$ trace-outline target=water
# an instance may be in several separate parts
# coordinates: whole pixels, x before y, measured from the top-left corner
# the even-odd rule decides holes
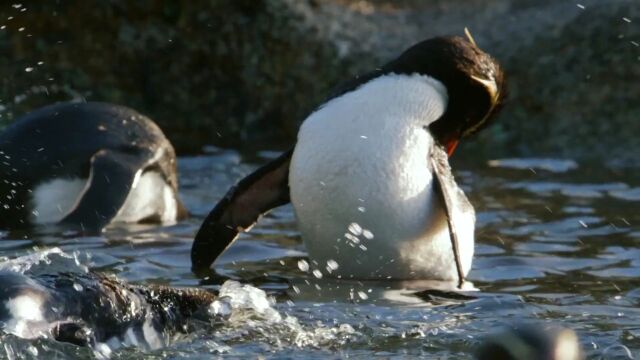
[[[427,282],[340,281],[312,274],[290,207],[279,208],[263,218],[249,234],[245,234],[216,262],[216,271],[201,279],[191,274],[189,256],[192,237],[202,219],[227,188],[258,164],[274,156],[272,151],[244,156],[234,152],[210,148],[206,156],[180,158],[179,166],[182,198],[195,217],[176,225],[160,227],[137,225],[111,228],[101,237],[76,237],[72,234],[43,233],[23,239],[20,233],[4,234],[0,246],[0,268],[32,274],[90,270],[110,274],[133,283],[221,289],[224,296],[209,307],[211,321],[194,327],[189,334],[173,334],[168,346],[154,350],[133,346],[114,348],[111,359],[206,357],[221,355],[231,358],[407,357],[412,356],[467,358],[484,335],[512,323],[556,324],[574,329],[590,358],[627,358],[640,356],[640,226],[638,169],[609,168],[554,159],[509,159],[486,163],[454,161],[457,176],[478,211],[476,254],[469,279],[480,291],[468,293],[476,298],[468,301],[437,298],[428,301],[414,294],[433,285]],[[104,356],[98,352],[45,339],[22,339],[10,334],[0,335],[0,357],[12,359],[42,356],[64,358]],[[245,288],[229,279],[253,285]],[[31,254],[31,258],[10,259]]]

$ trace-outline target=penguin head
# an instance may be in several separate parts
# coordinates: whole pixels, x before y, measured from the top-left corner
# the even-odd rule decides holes
[[[437,120],[429,125],[429,130],[440,144],[445,147],[450,156],[461,138],[471,136],[487,125],[499,110],[506,94],[506,88],[503,70],[497,61],[477,47],[477,46],[467,31],[467,39],[458,36],[448,37],[438,37],[426,40],[414,45],[381,69],[382,73],[411,74],[416,73],[429,76],[441,82],[446,88],[448,95],[448,103],[445,113]]]

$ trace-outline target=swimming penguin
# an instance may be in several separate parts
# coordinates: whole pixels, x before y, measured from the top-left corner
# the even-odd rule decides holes
[[[498,111],[505,96],[505,82],[503,72],[498,62],[477,47],[468,32],[468,39],[457,37],[436,37],[418,43],[384,66],[341,87],[303,122],[295,148],[255,171],[235,185],[209,214],[196,235],[191,254],[193,270],[206,269],[242,231],[248,230],[262,214],[275,207],[291,202],[313,267],[331,276],[365,279],[429,279],[457,281],[461,285],[471,265],[474,248],[474,210],[454,180],[447,161],[460,139],[469,137],[487,125]]]
[[[487,337],[475,351],[475,359],[480,360],[583,360],[584,356],[578,337],[573,330],[565,328],[546,328],[534,325],[517,325]]]
[[[126,341],[151,350],[165,346],[165,333],[184,331],[189,321],[199,319],[209,322],[208,307],[216,298],[215,294],[202,289],[183,289],[152,285],[146,286],[128,284],[113,278],[95,273],[68,273],[31,276],[9,271],[0,271],[0,330],[25,338],[35,338],[44,337],[81,346],[95,346],[101,343],[120,345]]]
[[[86,103],[60,103],[36,110],[16,120],[0,134],[0,228],[9,229],[22,228],[35,225],[58,223],[76,227],[87,232],[98,232],[111,222],[166,222],[183,218],[187,214],[177,195],[176,155],[172,146],[160,129],[152,120],[130,108],[106,103],[90,102]]]

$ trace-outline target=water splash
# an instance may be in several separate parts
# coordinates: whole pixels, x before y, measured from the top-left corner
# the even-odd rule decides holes
[[[319,347],[343,344],[353,337],[357,336],[358,332],[349,324],[337,324],[333,326],[326,326],[320,325],[310,328],[301,324],[298,318],[278,311],[274,299],[269,297],[263,290],[231,280],[224,282],[220,290],[219,299],[210,304],[209,313],[213,316],[219,316],[225,319],[225,327],[217,331],[217,335],[231,340],[237,337],[245,337],[248,332],[257,340],[261,340],[271,345],[276,349],[290,346],[303,347]]]
[[[23,274],[27,272],[38,272],[38,270],[50,272],[56,271],[50,267],[55,261],[55,267],[69,271],[88,272],[88,267],[82,264],[81,255],[78,251],[71,254],[65,253],[62,249],[55,247],[53,248],[37,251],[31,254],[18,257],[17,258],[0,261],[0,271],[9,271]]]

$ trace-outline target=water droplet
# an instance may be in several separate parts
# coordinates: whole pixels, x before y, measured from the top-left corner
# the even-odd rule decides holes
[[[24,31],[25,29],[25,27],[21,27],[17,30],[20,32]]]
[[[370,240],[374,238],[374,237],[373,233],[369,230],[368,229],[364,229],[362,234],[366,239]]]
[[[35,346],[31,345],[26,349],[32,354],[32,355],[37,357],[39,352],[38,353],[38,349]]]
[[[320,270],[316,269],[312,271],[313,275],[317,278],[320,279],[324,276],[323,275]]]
[[[28,67],[23,70],[26,72],[31,72],[35,69],[32,67]]]
[[[358,210],[359,211],[364,213],[366,211],[365,207],[361,207],[363,206],[357,208]]]
[[[334,270],[338,269],[339,265],[335,260],[331,259],[327,261],[327,268],[331,268],[329,269]]]
[[[350,232],[356,236],[358,236],[362,234],[362,227],[358,224],[354,222],[348,226],[349,233]]]
[[[78,284],[79,283],[74,283],[73,286],[74,289],[79,292],[83,290],[83,289],[82,285]]]
[[[305,272],[309,270],[309,265],[307,261],[305,260],[299,260],[298,263],[298,267],[300,270]]]
[[[631,19],[624,17],[623,16],[622,20],[628,23],[631,23]]]
[[[360,243],[360,239],[353,235],[349,233],[345,233],[344,236],[348,241],[349,239],[352,243],[356,244],[358,244]]]
[[[368,299],[368,295],[364,292],[362,291],[358,291],[358,293],[357,293],[360,298],[360,299],[364,300]]]
[[[582,9],[583,11],[585,8],[585,6],[581,4],[576,4],[578,8]]]
[[[297,286],[293,285],[292,288],[293,291],[297,294],[301,293],[300,292],[299,288]]]

